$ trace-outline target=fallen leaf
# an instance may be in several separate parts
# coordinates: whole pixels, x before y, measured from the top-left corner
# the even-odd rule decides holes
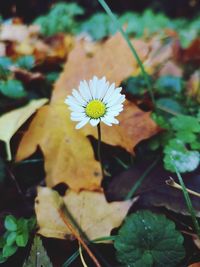
[[[64,103],[57,103],[43,107],[38,113],[31,123],[29,129],[22,138],[16,157],[17,161],[19,161],[34,153],[39,144],[45,157],[45,168],[47,176],[46,181],[48,186],[54,186],[60,183],[64,182],[72,189],[78,191],[83,189],[92,190],[100,190],[102,180],[99,163],[95,159],[92,147],[87,136],[91,135],[97,138],[97,129],[88,125],[77,131],[75,128],[75,123],[70,120],[70,114],[67,107]],[[120,125],[109,127],[102,124],[102,141],[113,146],[121,146],[133,154],[133,147],[141,140],[147,138],[155,133],[157,127],[150,118],[150,113],[141,111],[133,103],[127,102],[125,106],[125,112],[119,116]]]
[[[31,115],[39,108],[46,103],[47,103],[48,99],[40,99],[38,100],[33,100],[27,105],[21,108],[13,110],[5,114],[0,117],[0,140],[4,141],[6,145],[7,159],[7,160],[11,161],[12,157],[10,149],[10,141],[12,137],[15,133]]]
[[[84,79],[86,80],[90,79],[95,75],[101,77],[105,75],[108,81],[114,82],[118,85],[126,78],[130,76],[134,71],[137,66],[137,62],[133,56],[129,48],[124,40],[119,33],[109,39],[100,46],[96,48],[92,56],[89,56],[87,47],[89,42],[82,40],[77,41],[74,48],[70,54],[69,53],[68,59],[63,72],[55,87],[51,101],[51,102],[55,102],[60,99],[64,99],[68,93],[69,95],[72,89],[77,87],[80,81]],[[143,41],[139,40],[134,40],[133,43],[142,61],[144,60],[148,53],[149,49],[148,44]]]
[[[189,267],[200,267],[200,262],[196,263],[193,264],[188,266]]]
[[[196,70],[190,77],[189,81],[187,83],[187,92],[188,96],[192,97],[198,101],[199,103],[200,101],[200,71],[198,70]]]
[[[31,27],[29,27],[25,25],[11,24],[3,24],[2,26],[1,24],[0,40],[3,41],[21,42],[22,42],[31,35],[38,34],[38,27],[29,26]]]
[[[176,174],[170,172],[165,170],[161,162],[159,162],[146,176],[144,180],[135,193],[135,195],[140,197],[138,201],[139,205],[145,207],[164,207],[177,213],[185,215],[189,215],[188,209],[184,199],[182,191],[168,186],[165,181],[171,177],[177,182],[178,182]],[[105,190],[106,198],[110,201],[119,201],[125,199],[130,191],[134,186],[150,165],[144,162],[136,163],[132,167],[111,178],[111,182],[110,182]],[[199,193],[200,179],[199,172],[200,168],[191,173],[182,174],[186,187],[190,189]],[[196,216],[200,218],[200,202],[198,197],[190,195],[191,200],[194,208],[196,212]]]
[[[101,179],[99,163],[94,158],[94,154],[89,140],[86,138],[88,135],[97,136],[95,128],[87,126],[79,130],[75,130],[75,123],[70,120],[70,115],[67,107],[64,103],[64,98],[71,92],[72,88],[77,86],[81,79],[90,78],[95,74],[99,76],[105,75],[110,78],[110,81],[116,81],[117,85],[125,78],[131,74],[136,63],[127,46],[122,37],[116,35],[102,45],[101,49],[97,48],[92,58],[87,56],[84,47],[84,43],[81,41],[77,43],[75,48],[70,54],[63,73],[56,85],[50,105],[41,109],[32,122],[28,130],[22,138],[15,160],[19,161],[33,154],[39,144],[45,157],[46,182],[48,186],[55,186],[56,184],[64,182],[72,189],[78,191],[82,189],[93,190],[101,190]],[[132,153],[134,147],[138,142],[155,134],[159,130],[155,123],[151,120],[149,112],[143,112],[132,103],[127,100],[124,110],[119,117],[120,125],[109,127],[102,125],[102,140],[106,143],[115,146],[120,146],[128,151]]]
[[[60,216],[59,211],[64,205],[67,211],[84,234],[91,240],[105,236],[109,236],[112,229],[120,226],[134,200],[130,201],[116,202],[109,203],[107,202],[103,193],[86,191],[78,193],[68,190],[63,198],[55,191],[46,187],[38,187],[38,195],[35,201],[35,208],[39,229],[38,233],[46,237],[50,237],[64,239],[68,238],[72,235]]]

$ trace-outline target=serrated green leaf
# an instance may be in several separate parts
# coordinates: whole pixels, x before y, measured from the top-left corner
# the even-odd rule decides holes
[[[175,228],[175,224],[163,215],[155,214],[149,211],[139,211],[133,214],[132,214],[126,218],[125,222],[120,229],[117,237],[114,242],[114,246],[117,251],[117,258],[124,266],[131,267],[142,267],[140,266],[151,267],[155,266],[158,267],[168,266],[172,267],[177,265],[183,258],[185,254],[183,244],[183,237]]]
[[[170,171],[175,172],[174,165],[176,166],[177,170],[181,173],[190,172],[195,170],[198,166],[200,162],[200,153],[197,151],[191,151],[187,149],[185,145],[181,140],[177,139],[172,139],[164,149],[164,165],[166,169]],[[172,160],[172,156],[173,158],[173,163]]]
[[[200,123],[198,119],[194,117],[187,115],[179,115],[175,117],[173,117],[170,121],[170,122],[174,130],[179,131],[187,129],[187,131],[193,132],[195,133],[199,133],[200,131]]]
[[[16,64],[18,67],[29,70],[32,69],[35,63],[35,58],[33,56],[29,55],[21,57],[17,60]]]
[[[17,99],[25,97],[27,94],[22,83],[20,81],[16,80],[13,79],[13,80],[2,81],[0,84],[0,93],[7,97],[15,99]]]
[[[41,32],[46,36],[50,36],[59,32],[65,32],[74,33],[77,29],[77,23],[75,19],[75,17],[83,14],[84,10],[78,4],[74,3],[57,3],[56,5],[52,6],[52,8],[49,13],[45,16],[40,17],[35,20],[34,23],[40,25],[41,29]]]
[[[24,262],[23,267],[53,267],[52,263],[51,263],[49,258],[44,247],[43,246],[42,242],[40,238],[41,237],[35,236],[31,250],[28,259]]]
[[[82,24],[81,29],[82,32],[86,32],[95,40],[99,40],[104,38],[115,33],[116,31],[116,29],[113,24],[109,17],[104,13],[98,13],[94,15],[88,20]],[[98,26],[98,32],[97,29],[97,24]]]
[[[10,245],[5,245],[3,248],[2,253],[3,257],[7,258],[13,255],[17,250],[17,246],[13,245],[9,246]]]
[[[16,231],[17,229],[17,222],[15,217],[11,215],[7,215],[9,216],[6,216],[4,223],[5,228],[10,231]]]

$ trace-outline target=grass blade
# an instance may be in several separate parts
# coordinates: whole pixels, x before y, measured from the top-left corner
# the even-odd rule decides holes
[[[104,0],[98,0],[98,1],[101,5],[112,20],[117,29],[119,30],[122,35],[124,39],[127,43],[133,55],[137,61],[139,66],[141,69],[142,74],[145,80],[149,93],[151,97],[152,102],[155,108],[156,108],[156,104],[153,92],[150,81],[149,82],[148,76],[146,72],[142,62],[136,50],[132,44],[128,36],[117,19],[107,4]]]
[[[180,184],[181,185],[183,194],[186,202],[187,207],[192,219],[195,231],[199,238],[200,238],[200,227],[198,221],[196,217],[196,213],[193,207],[189,194],[182,178],[182,177],[177,169],[175,163],[174,166],[176,173],[177,176]],[[174,162],[173,159],[172,161]]]

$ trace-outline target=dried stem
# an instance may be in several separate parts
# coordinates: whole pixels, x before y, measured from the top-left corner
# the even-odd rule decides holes
[[[83,247],[87,252],[90,257],[93,261],[95,263],[96,267],[102,267],[97,259],[85,242],[81,237],[74,227],[68,220],[64,214],[62,209],[59,209],[59,214],[63,221],[71,232]]]
[[[165,181],[167,185],[171,186],[172,187],[182,191],[182,187],[177,183],[176,183],[172,177],[169,177],[171,178]],[[199,197],[200,197],[200,194],[194,191],[187,188],[186,187],[187,192],[191,194],[192,195]]]

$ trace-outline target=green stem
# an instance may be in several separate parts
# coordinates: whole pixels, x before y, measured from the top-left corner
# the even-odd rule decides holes
[[[149,93],[151,97],[152,102],[155,108],[156,108],[156,104],[153,92],[150,81],[149,82],[148,76],[143,65],[142,61],[141,61],[139,56],[136,50],[130,40],[128,36],[124,30],[123,29],[121,25],[114,14],[113,13],[107,4],[104,0],[98,0],[101,5],[104,9],[108,15],[109,15],[116,27],[120,32],[127,43],[133,55],[137,61],[139,66],[141,69],[142,74],[145,80]]]
[[[200,227],[195,213],[196,213],[194,209],[188,192],[187,193],[187,189],[182,178],[182,177],[177,169],[176,165],[174,163],[174,166],[176,173],[177,176],[180,184],[182,188],[183,193],[186,203],[188,210],[191,216],[196,233],[200,239]],[[173,159],[172,161],[174,162]]]
[[[103,164],[101,156],[101,129],[100,122],[97,126],[98,134],[98,151],[97,149],[98,159],[100,163],[101,167],[102,178],[103,176],[104,178],[104,173]]]

